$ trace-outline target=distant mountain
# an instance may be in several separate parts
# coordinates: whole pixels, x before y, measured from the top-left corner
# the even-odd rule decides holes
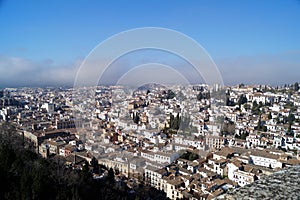
[[[151,89],[160,88],[166,89],[165,88],[167,87],[165,86],[160,84],[154,83],[147,83],[149,84],[145,84],[137,88],[137,90],[150,90],[151,92]]]

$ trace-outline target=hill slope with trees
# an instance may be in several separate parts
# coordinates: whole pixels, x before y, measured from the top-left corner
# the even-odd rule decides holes
[[[129,188],[125,186],[121,187],[116,187],[113,173],[108,173],[108,176],[100,180],[93,179],[92,174],[89,169],[89,165],[87,162],[82,170],[75,170],[70,168],[66,168],[62,157],[54,157],[50,159],[45,159],[35,153],[29,149],[25,147],[21,137],[16,132],[15,128],[9,124],[5,123],[0,125],[0,179],[2,183],[0,189],[0,199],[20,199],[24,200],[35,199],[65,199],[118,199],[165,199],[163,195],[157,195],[159,194],[155,189],[142,186],[133,193],[129,193]]]

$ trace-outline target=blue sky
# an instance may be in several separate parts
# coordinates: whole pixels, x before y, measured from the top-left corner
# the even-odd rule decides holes
[[[47,74],[66,73],[79,65],[83,58],[98,44],[109,37],[120,32],[130,29],[148,26],[170,28],[181,32],[191,37],[204,47],[217,64],[227,84],[235,84],[241,82],[250,83],[260,83],[279,84],[300,81],[300,1],[294,0],[267,0],[223,1],[219,0],[201,1],[158,0],[142,1],[55,1],[25,1],[5,0],[0,2],[0,84],[4,86],[25,85],[38,84],[44,81],[50,84],[64,80],[56,80],[66,76],[47,78]],[[35,79],[25,76],[35,74]],[[257,75],[253,72],[263,70]],[[11,69],[12,71],[5,75],[2,75]]]

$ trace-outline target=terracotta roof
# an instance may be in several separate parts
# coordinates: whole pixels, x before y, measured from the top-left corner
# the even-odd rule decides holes
[[[288,159],[287,161],[283,161],[286,163],[290,165],[299,165],[300,164],[300,160],[296,159]]]
[[[235,152],[234,149],[227,147],[223,147],[220,151],[213,153],[220,156],[228,157],[227,156],[234,153]]]
[[[279,155],[277,155],[267,152],[263,150],[251,150],[250,155],[250,156],[253,155],[251,156],[263,157],[273,159],[278,159],[279,157]]]

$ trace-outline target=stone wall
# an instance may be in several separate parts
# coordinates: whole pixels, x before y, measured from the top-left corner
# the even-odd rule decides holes
[[[277,200],[288,199],[300,199],[300,165],[296,166],[293,166],[283,170],[276,172],[269,176],[266,176],[261,179],[256,181],[253,183],[229,192],[223,195],[216,198],[217,199],[225,199],[232,200],[239,199],[249,200],[264,199],[264,200],[268,199],[272,200],[279,199]]]

